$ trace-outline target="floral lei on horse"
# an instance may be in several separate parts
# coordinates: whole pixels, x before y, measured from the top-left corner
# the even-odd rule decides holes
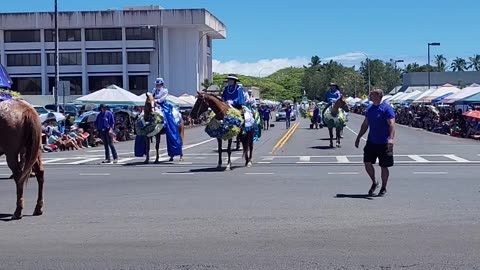
[[[205,128],[205,132],[212,138],[219,138],[223,140],[228,140],[233,138],[237,136],[241,132],[241,128],[244,122],[240,111],[234,108],[230,108],[227,112],[223,120],[217,120],[215,117],[215,113],[212,112],[209,116],[208,123]]]
[[[152,137],[156,135],[163,129],[164,123],[164,118],[163,114],[160,110],[156,110],[152,112],[153,120],[154,121],[145,121],[144,117],[144,113],[141,114],[136,121],[137,135],[142,136]]]
[[[341,108],[338,109],[338,112],[336,116],[333,116],[331,112],[332,108],[332,105],[325,110],[324,116],[324,120],[325,124],[328,128],[335,128],[333,127],[339,128],[343,128],[346,122],[347,122],[346,117],[345,111]]]

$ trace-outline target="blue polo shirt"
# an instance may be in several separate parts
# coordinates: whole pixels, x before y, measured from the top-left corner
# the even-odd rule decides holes
[[[387,119],[395,119],[395,114],[393,108],[388,104],[383,101],[380,105],[376,106],[372,104],[367,108],[365,114],[368,120],[369,132],[367,142],[373,144],[387,144],[389,139],[390,132],[390,128]]]

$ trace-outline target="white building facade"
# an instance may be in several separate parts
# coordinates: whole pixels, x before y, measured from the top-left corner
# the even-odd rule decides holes
[[[115,84],[136,94],[140,94],[153,88],[155,78],[160,77],[164,78],[167,87],[172,95],[180,95],[184,93],[195,94],[204,79],[212,80],[212,39],[226,39],[226,30],[225,25],[205,9],[162,9],[158,7],[143,7],[120,10],[74,12],[60,12],[58,16],[59,38],[59,72],[61,81],[70,81],[70,95],[85,95],[111,84]],[[4,65],[14,84],[12,89],[26,95],[51,95],[55,82],[55,51],[54,12],[40,12],[38,13],[0,13],[0,62]]]

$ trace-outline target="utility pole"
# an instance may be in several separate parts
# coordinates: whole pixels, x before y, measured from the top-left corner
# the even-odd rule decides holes
[[[59,75],[59,48],[58,44],[59,40],[58,19],[58,5],[57,0],[54,1],[55,9],[55,20],[54,18],[55,24],[55,58],[55,82],[54,97],[54,101],[57,112],[59,112],[58,99],[58,95]]]

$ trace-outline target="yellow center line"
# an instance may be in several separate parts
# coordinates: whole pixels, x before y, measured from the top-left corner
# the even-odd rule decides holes
[[[300,124],[300,122],[297,122],[287,131],[277,143],[274,147],[272,151],[273,152],[279,149],[285,145],[285,144],[293,134]]]

